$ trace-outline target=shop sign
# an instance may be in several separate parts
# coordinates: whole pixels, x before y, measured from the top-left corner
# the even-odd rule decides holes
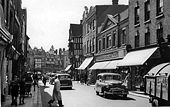
[[[116,51],[109,53],[101,55],[96,57],[96,60],[106,60],[119,58],[123,58],[125,54],[124,50],[119,50],[121,51]]]

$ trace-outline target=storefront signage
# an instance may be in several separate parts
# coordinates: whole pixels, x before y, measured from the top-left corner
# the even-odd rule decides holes
[[[109,53],[101,55],[96,57],[96,61],[108,60],[113,59],[119,58],[123,58],[125,54],[124,50],[119,50],[121,51],[116,51]]]

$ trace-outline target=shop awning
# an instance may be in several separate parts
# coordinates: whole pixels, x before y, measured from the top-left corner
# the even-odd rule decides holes
[[[154,47],[156,48],[151,48],[142,50],[132,51],[128,53],[127,54],[118,65],[119,66],[130,66],[139,65],[143,65],[147,60],[158,48],[159,47]]]
[[[160,64],[152,68],[147,74],[148,75],[153,76],[157,75],[158,71],[159,73],[161,69],[162,69],[170,63],[163,63],[161,64]]]
[[[72,65],[68,65],[65,70],[66,71],[68,71],[70,69]]]
[[[102,69],[106,69],[106,66],[112,61],[105,61],[103,62],[97,62],[89,69],[93,70],[97,70],[98,68],[98,70]]]
[[[5,26],[5,20],[2,6],[0,4],[0,34],[1,32],[0,37],[1,38],[6,42],[11,42],[13,38],[12,36],[8,31]]]
[[[114,61],[110,61],[110,63],[104,68],[107,69],[116,69],[117,67],[117,66],[121,60],[112,60]]]
[[[170,75],[170,63],[168,64],[161,69],[159,73],[158,71],[158,76],[159,74],[162,75],[166,75],[166,76]]]
[[[86,58],[80,66],[80,67],[76,69],[81,70],[82,70],[86,69],[93,59],[93,57],[88,57],[90,58]]]

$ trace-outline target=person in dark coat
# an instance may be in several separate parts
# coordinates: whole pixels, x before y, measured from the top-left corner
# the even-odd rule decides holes
[[[19,102],[20,106],[22,104],[24,104],[25,90],[25,79],[26,78],[22,77],[19,83],[20,89],[20,95]]]
[[[38,83],[38,75],[34,73],[33,76],[33,81],[34,90],[35,92],[35,87],[37,84],[37,88],[39,88]]]
[[[11,82],[10,84],[10,88],[12,99],[12,101],[11,105],[16,105],[17,107],[17,100],[19,89],[19,84],[17,76],[14,76],[14,78]]]

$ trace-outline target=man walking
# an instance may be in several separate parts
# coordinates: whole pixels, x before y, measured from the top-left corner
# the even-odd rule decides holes
[[[25,79],[26,78],[22,77],[19,83],[20,89],[20,93],[19,102],[20,106],[22,104],[24,104],[25,90]]]
[[[60,79],[59,81],[60,77],[61,76],[55,76],[54,86],[53,91],[52,98],[54,98],[47,103],[51,105],[51,103],[55,102],[53,101],[58,101],[59,107],[63,107],[62,100],[62,98],[60,90]]]
[[[33,75],[33,81],[34,90],[35,92],[35,87],[37,84],[37,88],[39,88],[38,83],[38,76],[35,72]]]
[[[16,105],[17,107],[17,100],[19,88],[18,77],[16,76],[15,75],[13,81],[11,81],[10,87],[11,91],[12,101],[11,105]]]

